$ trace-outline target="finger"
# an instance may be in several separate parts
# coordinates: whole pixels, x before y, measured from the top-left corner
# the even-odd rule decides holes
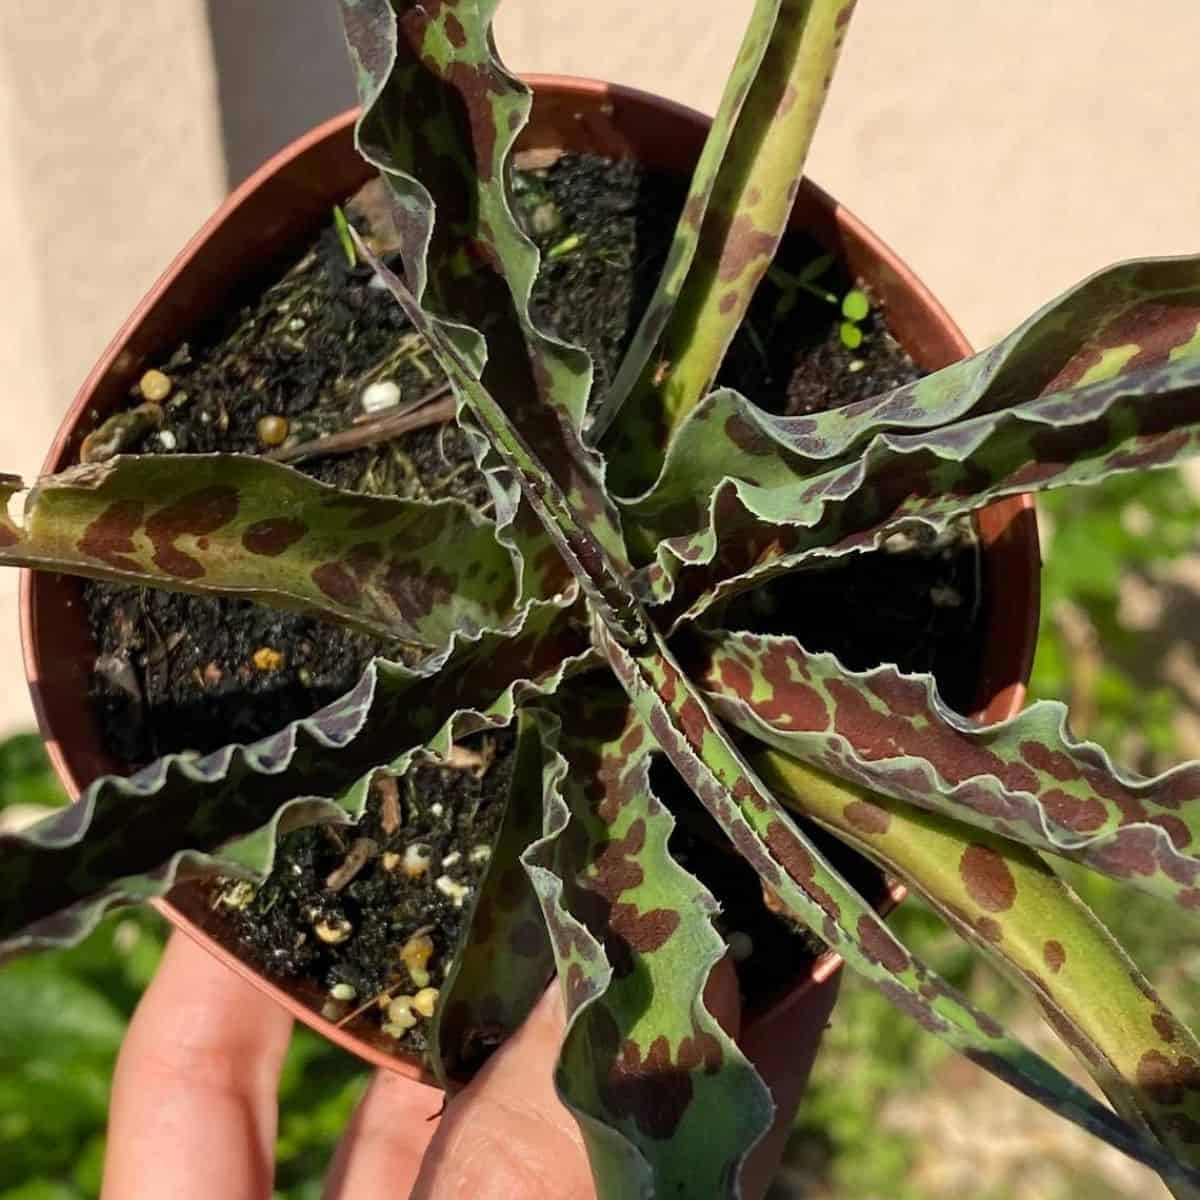
[[[325,1200],[395,1200],[408,1195],[416,1180],[424,1154],[436,1130],[444,1099],[442,1091],[380,1070],[375,1076],[338,1146],[324,1189]]]
[[[139,1005],[118,1058],[111,1102],[102,1200],[212,1200],[259,1200],[271,1194],[278,1079],[292,1024],[283,1010],[183,935],[172,936],[160,969]]]
[[[821,1039],[827,1026],[837,996],[841,974],[840,970],[830,979],[798,995],[793,1002],[777,1009],[762,1020],[748,1024],[739,1040],[740,1046],[769,1087],[776,1106],[776,1114],[772,1127],[750,1154],[741,1175],[744,1195],[755,1200],[765,1194],[776,1174],[797,1110],[806,1087]]]
[[[496,1051],[470,1086],[449,1103],[426,1154],[411,1200],[513,1200],[587,1200],[594,1196],[586,1154],[576,1122],[558,1099],[553,1086],[553,1071],[566,1023],[559,986],[553,984],[517,1033]],[[360,1200],[356,1193],[347,1195],[347,1200]],[[367,1193],[364,1200],[374,1200],[374,1193]]]

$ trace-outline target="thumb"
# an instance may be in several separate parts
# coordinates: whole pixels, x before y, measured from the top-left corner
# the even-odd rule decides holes
[[[449,1102],[427,1151],[411,1200],[538,1200],[591,1200],[595,1195],[583,1140],[575,1120],[558,1099],[553,1082],[553,1072],[565,1030],[565,1018],[559,985],[553,983],[519,1031],[497,1050],[470,1085]],[[731,961],[726,957],[714,968],[705,990],[705,1004],[726,1030],[736,1036],[740,1022],[740,998]]]
[[[553,1072],[566,1024],[559,986],[553,983],[520,1029],[495,1052],[469,1086],[449,1102],[425,1156],[412,1195],[412,1200],[538,1200],[590,1200],[594,1195],[586,1153],[576,1122],[554,1093]]]

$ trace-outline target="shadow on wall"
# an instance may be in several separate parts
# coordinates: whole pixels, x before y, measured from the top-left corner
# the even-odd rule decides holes
[[[227,182],[231,189],[288,142],[321,121],[351,106],[355,102],[353,81],[344,48],[338,5],[331,0],[207,0],[217,83]]]

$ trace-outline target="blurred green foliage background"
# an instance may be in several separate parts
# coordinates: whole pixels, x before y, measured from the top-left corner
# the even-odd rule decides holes
[[[959,1063],[853,978],[846,978],[776,1196],[863,1200],[927,1200],[968,1194],[977,1200],[1079,1200],[1166,1195],[1146,1173],[1076,1137],[1068,1128]],[[1043,595],[1042,633],[1032,686],[1033,696],[1069,698],[1077,715],[1076,728],[1142,770],[1157,770],[1198,749],[1187,742],[1187,697],[1162,675],[1172,644],[1171,621],[1184,626],[1195,595],[1169,575],[1174,563],[1197,545],[1200,503],[1173,471],[1049,497],[1041,503],[1049,548]],[[81,947],[18,961],[0,972],[0,1200],[86,1200],[98,1194],[109,1078],[126,1023],[161,954],[165,928],[150,912],[111,916]],[[301,1029],[294,1039],[282,1081],[277,1196],[289,1200],[317,1200],[330,1150],[367,1081],[356,1061]],[[1147,898],[1073,871],[1072,880],[1187,1020],[1199,1017],[1200,932]],[[987,969],[917,901],[908,901],[894,918],[901,934],[941,972],[1067,1067],[1071,1061],[1043,1034],[1032,1007]],[[62,803],[37,738],[27,734],[0,745],[0,806]],[[1141,611],[1129,612],[1131,585]]]

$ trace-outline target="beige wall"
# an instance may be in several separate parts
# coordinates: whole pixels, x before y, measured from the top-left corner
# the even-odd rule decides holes
[[[1200,237],[1200,194],[1193,142],[1200,115],[1193,51],[1200,42],[1200,6],[1192,0],[1147,0],[1136,8],[1109,0],[1026,0],[966,5],[957,0],[862,0],[812,162],[812,174],[870,222],[914,264],[978,343],[993,337],[1041,301],[1100,264],[1129,255],[1196,251]],[[348,88],[329,0],[211,0],[211,15],[202,0],[63,0],[44,6],[3,0],[0,11],[0,269],[6,299],[0,331],[0,372],[10,399],[0,444],[0,469],[32,471],[74,389],[125,313],[218,200],[228,174],[235,179],[294,132],[345,103]],[[517,69],[566,71],[612,78],[711,109],[750,0],[505,0],[499,24],[500,46]],[[0,730],[30,721],[19,679],[13,581],[0,578],[0,666],[8,683],[0,698]]]

